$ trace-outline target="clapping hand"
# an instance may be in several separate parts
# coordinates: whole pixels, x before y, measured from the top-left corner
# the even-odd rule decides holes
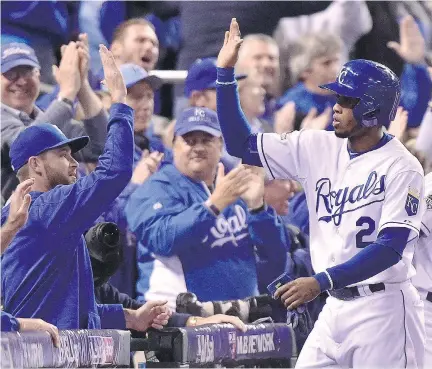
[[[105,78],[101,83],[105,84],[111,96],[113,103],[125,103],[126,99],[127,92],[124,80],[118,67],[113,56],[112,52],[108,50],[105,46],[101,44],[99,50],[103,67],[104,74]]]

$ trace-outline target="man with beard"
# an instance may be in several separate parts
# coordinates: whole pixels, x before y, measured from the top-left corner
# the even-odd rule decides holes
[[[104,68],[106,84],[114,102],[108,127],[108,136],[104,151],[94,172],[77,180],[77,162],[71,155],[83,148],[90,140],[85,136],[69,139],[56,127],[47,123],[32,126],[22,131],[11,146],[10,154],[12,165],[20,181],[34,177],[28,220],[2,256],[2,295],[5,311],[16,317],[38,318],[55,325],[60,329],[94,329],[107,328],[145,330],[157,319],[165,323],[170,315],[164,306],[164,302],[156,301],[146,304],[138,310],[123,309],[122,305],[97,305],[95,301],[91,265],[83,234],[126,186],[132,175],[133,155],[133,110],[126,104],[126,87],[112,55],[102,44],[100,52]],[[2,225],[9,213],[9,205],[2,210]]]
[[[394,120],[401,93],[400,81],[392,71],[383,65],[367,60],[353,60],[345,64],[334,82],[320,86],[336,93],[333,119],[334,133],[320,130],[304,130],[281,134],[253,134],[241,110],[234,73],[234,68],[242,42],[238,22],[233,18],[218,57],[217,107],[220,124],[229,153],[242,158],[244,163],[265,167],[269,178],[298,180],[303,186],[308,201],[311,237],[310,248],[314,276],[294,279],[278,288],[273,296],[281,299],[290,311],[312,300],[325,290],[329,295],[325,305],[297,360],[296,367],[311,368],[335,366],[350,367],[423,367],[424,355],[424,331],[423,304],[411,280],[415,273],[412,263],[414,249],[419,237],[423,213],[424,175],[420,163],[396,138],[383,132],[383,126]]]

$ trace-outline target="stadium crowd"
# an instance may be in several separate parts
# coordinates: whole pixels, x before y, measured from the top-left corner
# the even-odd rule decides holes
[[[293,278],[314,276],[309,253],[309,210],[304,191],[297,181],[266,178],[262,168],[248,166],[227,152],[218,119],[216,86],[217,74],[216,60],[230,19],[236,17],[241,26],[243,40],[235,70],[241,107],[253,133],[282,133],[298,130],[331,130],[336,96],[318,86],[334,81],[343,63],[351,59],[368,59],[387,65],[401,78],[402,94],[395,118],[384,130],[403,143],[420,162],[426,174],[432,171],[432,3],[419,1],[375,2],[337,0],[325,2],[240,2],[2,1],[1,92],[1,277],[2,331],[40,330],[49,332],[58,346],[58,329],[128,329],[138,336],[150,327],[203,325],[228,322],[245,331],[247,321],[231,311],[205,316],[175,312],[182,300],[178,298],[189,291],[200,302],[238,300],[268,294],[267,286],[284,272]],[[115,253],[105,236],[99,243],[97,226],[115,224]],[[429,242],[429,264],[424,271],[430,282],[416,281],[418,289],[432,294],[432,246]],[[326,301],[326,291],[307,305],[314,322]],[[165,80],[162,71],[187,70],[186,79],[173,85]],[[274,319],[287,320],[282,307],[273,303]],[[432,316],[425,313],[427,329],[432,330]],[[432,335],[425,344],[432,348]],[[316,161],[327,160],[324,153]]]

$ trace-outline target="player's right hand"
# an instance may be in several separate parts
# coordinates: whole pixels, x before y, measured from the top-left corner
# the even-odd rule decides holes
[[[208,202],[216,206],[220,212],[221,211],[238,199],[249,187],[249,183],[252,179],[252,174],[251,170],[242,165],[241,165],[230,171],[226,176],[224,173],[224,167],[222,163],[219,163],[218,172],[216,182],[216,186],[214,191],[208,200]]]
[[[223,45],[219,53],[217,60],[217,66],[220,67],[227,68],[234,67],[237,61],[240,47],[243,41],[241,38],[240,30],[236,18],[232,18],[230,26],[230,30],[225,32],[225,36]]]
[[[105,80],[101,83],[105,84],[111,96],[113,103],[126,103],[126,98],[127,92],[124,80],[120,71],[116,63],[112,52],[107,49],[103,44],[100,44],[99,51],[103,67],[104,75]]]
[[[57,327],[41,319],[29,318],[17,318],[20,327],[18,332],[31,331],[45,331],[49,333],[53,341],[54,347],[60,347],[60,339],[59,332]]]

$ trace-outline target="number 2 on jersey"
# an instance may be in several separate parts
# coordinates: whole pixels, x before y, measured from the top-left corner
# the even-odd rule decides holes
[[[360,227],[364,228],[360,230],[356,235],[356,247],[359,248],[364,248],[368,245],[372,243],[371,241],[363,241],[363,237],[372,235],[372,234],[375,230],[375,221],[371,218],[366,216],[362,216],[357,221],[355,226]]]

